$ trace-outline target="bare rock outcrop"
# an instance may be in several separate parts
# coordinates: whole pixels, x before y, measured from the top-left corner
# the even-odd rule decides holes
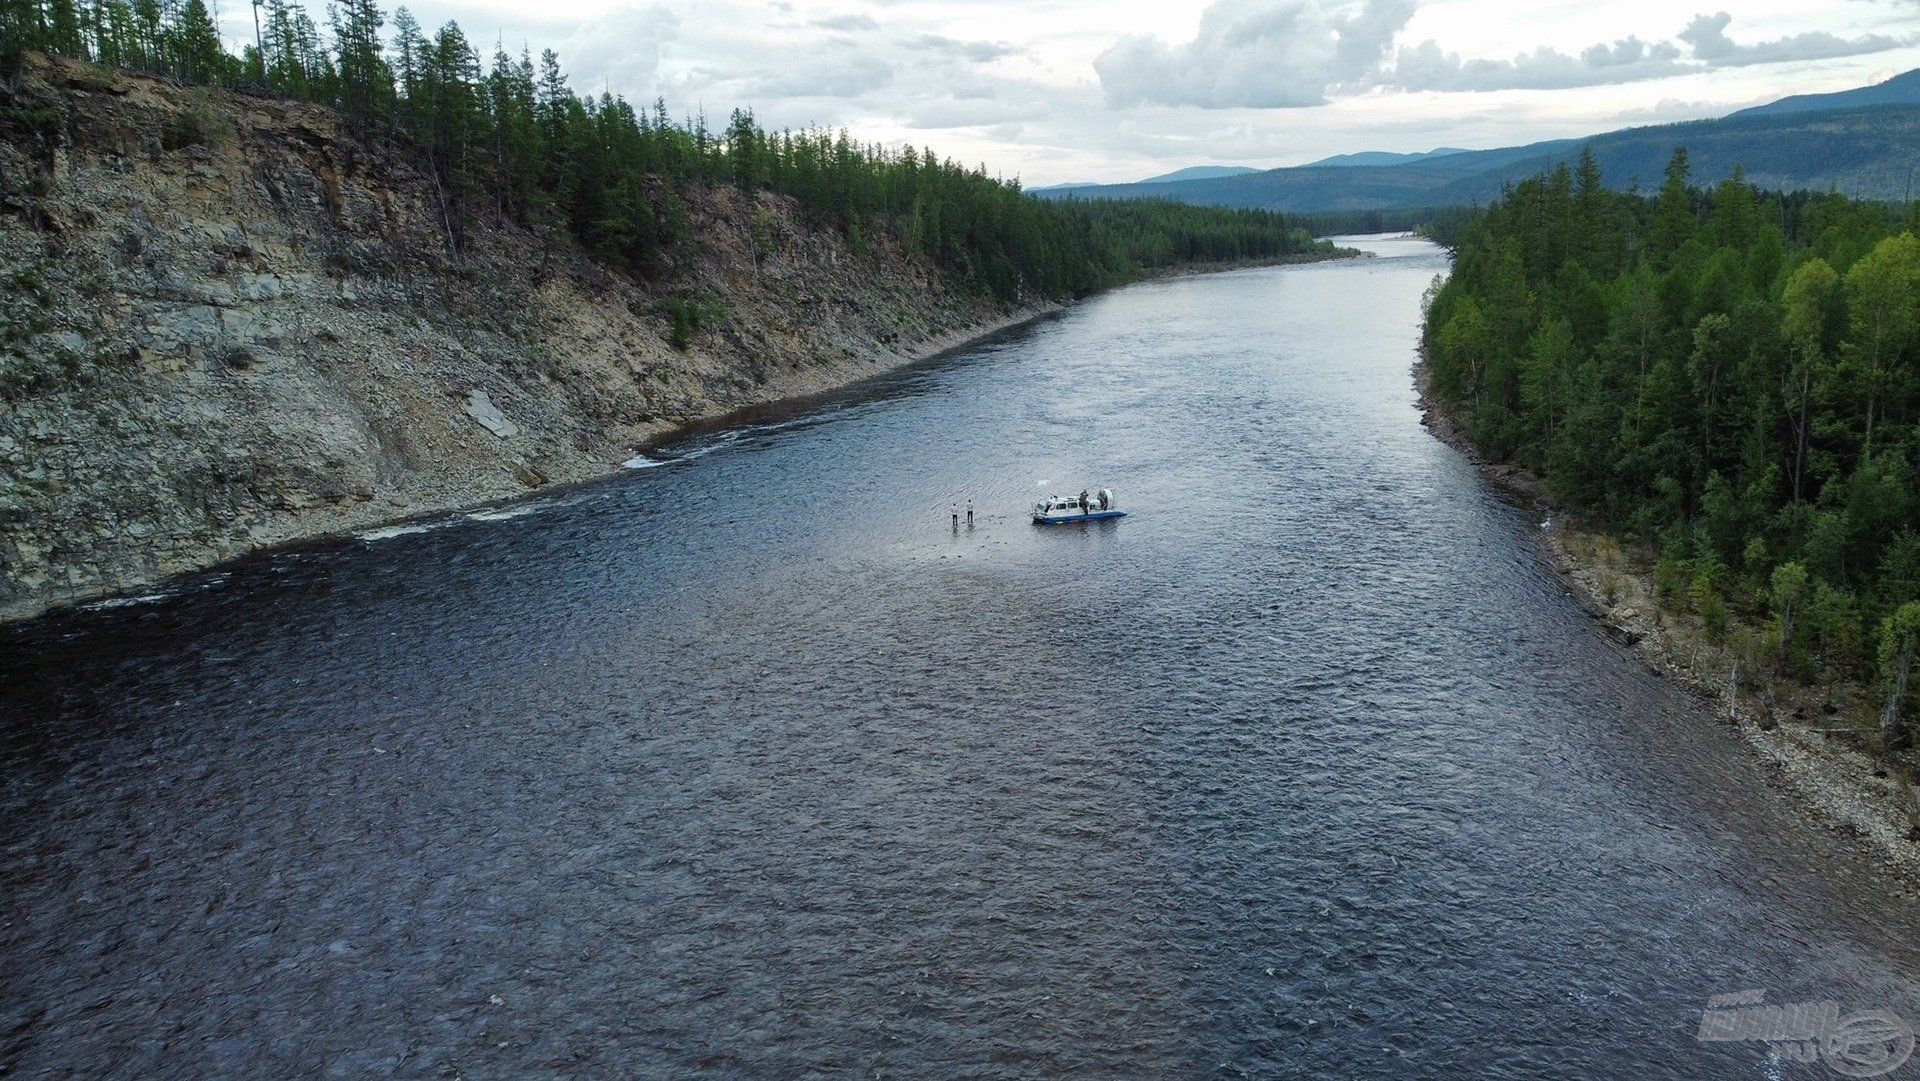
[[[405,142],[356,140],[329,109],[189,88],[74,62],[32,57],[15,84],[0,89],[0,616],[128,589],[265,545],[523,493],[531,485],[575,481],[614,470],[635,445],[694,420],[855,380],[1020,315],[965,295],[879,241],[854,252],[838,234],[809,228],[790,201],[721,188],[690,193],[695,242],[657,282],[638,282],[503,219],[467,221],[456,248],[435,186]],[[708,315],[683,350],[669,344],[668,302],[694,297]]]

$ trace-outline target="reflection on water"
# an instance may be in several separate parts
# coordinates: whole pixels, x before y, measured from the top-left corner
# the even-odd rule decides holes
[[[821,1074],[1759,1077],[1761,1047],[1693,1040],[1708,995],[1744,989],[1914,1011],[1916,920],[1841,841],[1797,821],[1734,741],[1587,624],[1537,564],[1525,522],[1417,424],[1408,377],[1421,293],[1444,261],[1424,242],[1381,240],[1377,259],[1146,283],[816,407],[661,448],[671,462],[530,504],[261,557],[147,603],[71,614],[11,629],[0,653],[0,1066],[34,1074]],[[1095,527],[1034,529],[1023,515],[1038,494],[1112,485],[1133,516]],[[972,499],[976,527],[952,531],[947,508]]]

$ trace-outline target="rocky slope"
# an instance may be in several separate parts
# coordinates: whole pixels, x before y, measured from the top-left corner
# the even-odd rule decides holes
[[[1030,314],[964,297],[879,242],[856,254],[835,234],[807,229],[790,203],[722,189],[692,193],[696,246],[665,282],[644,286],[504,221],[479,221],[454,249],[433,181],[406,144],[357,141],[329,109],[192,89],[67,61],[34,58],[0,97],[0,615],[15,616],[140,585],[265,545],[508,496],[614,470],[636,445],[684,423],[778,397],[829,389]],[[670,344],[670,303],[700,312],[699,326],[683,349]]]

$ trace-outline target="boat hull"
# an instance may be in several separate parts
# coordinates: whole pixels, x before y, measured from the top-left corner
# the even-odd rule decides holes
[[[1044,516],[1037,514],[1032,517],[1035,525],[1059,525],[1120,518],[1126,516],[1126,511],[1116,510],[1097,511],[1061,516]]]

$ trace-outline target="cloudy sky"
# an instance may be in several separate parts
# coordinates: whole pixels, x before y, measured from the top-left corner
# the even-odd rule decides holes
[[[1291,165],[1346,151],[1490,147],[1712,115],[1791,93],[1842,90],[1920,66],[1920,0],[1707,0],[1699,7],[1645,0],[1291,0],[876,0],[415,0],[411,9],[424,25],[455,18],[484,52],[501,40],[509,50],[555,48],[579,92],[608,90],[640,101],[663,95],[677,113],[702,108],[721,119],[735,105],[750,105],[768,127],[845,126],[867,140],[921,144],[1029,183],[1129,180],[1190,164]],[[245,0],[223,0],[230,41],[252,36]]]

